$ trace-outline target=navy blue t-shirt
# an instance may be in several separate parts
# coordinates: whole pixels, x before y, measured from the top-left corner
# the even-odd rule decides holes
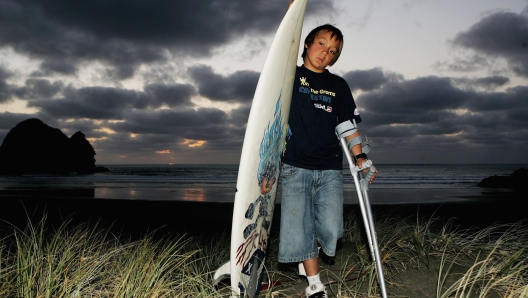
[[[349,87],[344,79],[326,70],[322,73],[317,73],[309,70],[303,66],[297,66],[296,77],[293,89],[291,108],[289,118],[285,149],[282,161],[290,165],[306,169],[317,170],[342,169],[343,153],[338,139],[335,133],[335,127],[345,121],[354,119],[359,124],[361,120]]]

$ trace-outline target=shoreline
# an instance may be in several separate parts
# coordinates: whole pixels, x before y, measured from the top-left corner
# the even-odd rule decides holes
[[[26,226],[29,217],[33,223],[42,220],[45,213],[47,222],[54,226],[62,223],[68,219],[73,223],[80,223],[88,221],[92,223],[99,222],[118,231],[135,235],[155,230],[161,233],[213,234],[230,231],[233,209],[233,201],[220,201],[212,202],[196,200],[134,200],[93,198],[91,190],[81,189],[65,189],[27,190],[0,191],[0,221],[5,225]],[[376,218],[387,214],[406,217],[419,215],[438,217],[445,221],[452,220],[454,224],[466,227],[476,226],[481,227],[497,223],[508,223],[517,222],[527,218],[522,204],[527,193],[496,190],[462,191],[436,190],[370,190],[372,212]],[[356,193],[345,190],[345,213],[360,212],[356,197],[355,201],[349,198]],[[280,192],[274,210],[273,226],[278,227],[280,220]],[[433,198],[429,202],[423,203],[424,195]],[[210,188],[211,194],[215,193],[215,188]],[[394,196],[400,197],[394,204]],[[188,189],[187,193],[191,193],[196,190]],[[198,192],[198,196],[203,196],[204,192]],[[408,198],[405,202],[401,197]]]
[[[236,185],[183,184],[175,186],[163,186],[131,183],[117,186],[90,186],[71,184],[60,185],[24,186],[0,186],[0,197],[28,197],[61,198],[61,197],[103,200],[144,201],[194,201],[214,203],[233,203],[236,191]],[[494,200],[506,197],[518,196],[518,192],[507,189],[501,189],[483,188],[472,185],[465,188],[378,188],[371,188],[369,192],[371,204],[376,205],[386,204],[390,205],[407,204],[440,203],[478,200]],[[353,185],[343,188],[344,205],[358,203],[356,191]],[[280,203],[281,187],[279,186],[277,193],[277,202]]]

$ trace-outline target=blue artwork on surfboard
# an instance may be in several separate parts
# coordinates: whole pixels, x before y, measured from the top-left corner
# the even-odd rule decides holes
[[[244,229],[243,234],[245,241],[238,247],[236,258],[237,264],[243,264],[243,268],[242,273],[250,277],[247,287],[256,291],[255,296],[258,295],[260,282],[262,278],[262,263],[264,259],[268,240],[268,233],[271,225],[272,211],[273,210],[272,191],[278,180],[278,176],[280,171],[280,161],[284,129],[281,107],[281,96],[279,95],[275,108],[273,124],[268,124],[259,148],[259,165],[256,178],[261,193],[255,201],[249,205],[245,213],[245,218],[252,221]],[[241,293],[245,292],[245,288],[243,284],[239,283]],[[255,270],[259,270],[258,274]]]

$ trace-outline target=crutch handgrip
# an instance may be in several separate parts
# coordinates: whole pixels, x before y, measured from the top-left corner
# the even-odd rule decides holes
[[[352,168],[351,166],[351,171],[357,172],[361,172],[366,169],[371,167],[372,165],[372,161],[370,160],[366,160],[366,161],[362,163],[362,167],[360,168],[356,165],[355,164]]]
[[[370,181],[370,180],[374,174],[375,174],[377,169],[376,169],[374,165],[371,165],[369,168],[369,172],[367,174],[366,173],[365,180]]]
[[[372,176],[376,173],[376,169],[374,165],[373,166],[371,160],[368,160],[369,168],[369,172],[365,174],[364,172],[359,172],[360,184],[363,191],[369,190],[368,189],[370,180]],[[362,167],[365,168],[367,167]]]

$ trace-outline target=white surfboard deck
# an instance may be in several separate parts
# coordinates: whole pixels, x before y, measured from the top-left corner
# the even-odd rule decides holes
[[[260,290],[264,261],[271,225],[280,170],[280,161],[286,133],[300,40],[307,0],[295,0],[288,10],[279,27],[270,48],[257,85],[250,112],[243,144],[237,180],[237,192],[235,196],[231,238],[230,261],[217,270],[213,279],[216,281],[229,274],[231,279],[232,296],[257,297]]]

